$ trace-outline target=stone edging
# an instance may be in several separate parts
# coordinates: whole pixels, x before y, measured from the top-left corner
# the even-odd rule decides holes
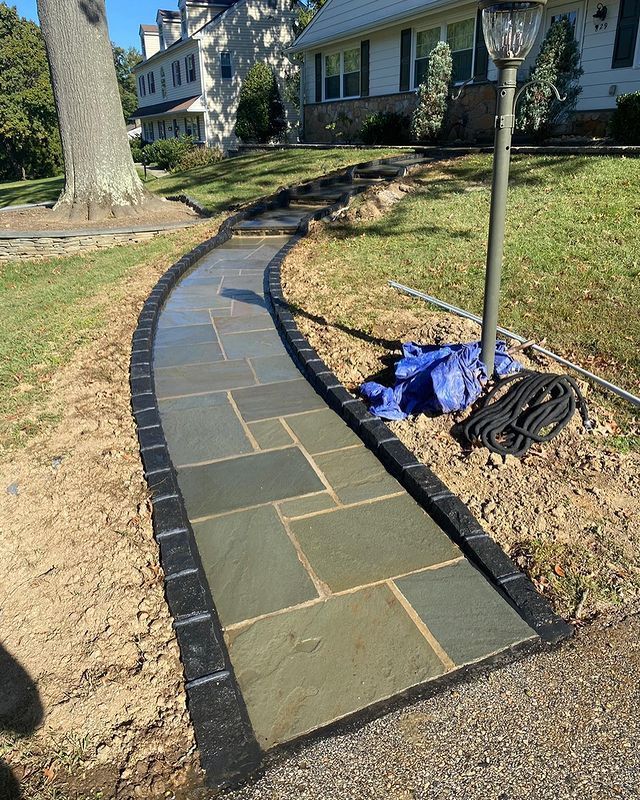
[[[282,291],[281,268],[283,261],[304,235],[299,232],[274,258],[268,267],[268,290],[276,322],[286,343],[306,378],[325,400],[378,457],[386,468],[462,550],[467,557],[490,581],[545,642],[556,643],[571,636],[574,629],[553,611],[548,601],[539,594],[531,582],[486,532],[463,502],[395,436],[383,421],[370,413],[364,403],[350,394],[319,356],[299,329]],[[332,206],[330,212],[338,209]]]
[[[196,736],[201,763],[209,787],[228,787],[257,769],[262,758],[224,641],[223,631],[201,561],[162,428],[153,375],[153,342],[161,307],[180,278],[204,256],[230,239],[234,225],[273,208],[285,206],[294,188],[300,191],[313,182],[324,186],[345,181],[358,168],[403,160],[406,156],[366,162],[280,192],[229,217],[214,235],[178,260],[161,277],[143,305],[133,337],[130,370],[131,401],[143,466],[152,504],[154,537],[159,545],[167,600],[183,664],[188,708]],[[277,323],[294,358],[303,366],[303,372],[332,408],[338,412],[408,490],[491,579],[546,641],[557,641],[569,635],[572,629],[553,614],[551,609],[495,543],[486,535],[463,504],[390,433],[389,429],[346,391],[301,335],[283,297],[280,281],[280,264],[300,239],[308,233],[311,220],[323,218],[348,205],[351,196],[365,189],[346,185],[339,201],[304,217],[295,235],[270,263],[266,273],[267,290]],[[402,167],[401,176],[411,168]]]

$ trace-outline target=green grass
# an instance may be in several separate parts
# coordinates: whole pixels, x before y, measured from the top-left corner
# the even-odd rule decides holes
[[[168,266],[205,236],[202,230],[195,230],[157,238],[147,243],[70,257],[38,261],[23,261],[0,265],[0,448],[17,445],[56,420],[43,411],[42,402],[50,376],[58,368],[68,362],[75,350],[104,325],[105,305],[94,300],[107,287],[115,287],[133,269],[151,259],[162,259]],[[285,184],[324,174],[345,165],[380,156],[382,151],[333,151],[286,151],[242,157],[199,170],[152,182],[152,187],[168,194],[185,190],[216,212],[270,193]],[[6,203],[31,202],[43,196],[47,187],[54,196],[59,191],[61,178],[0,185],[0,199]]]
[[[211,212],[220,212],[230,207],[244,204],[255,198],[270,194],[280,187],[323,175],[351,164],[391,155],[402,155],[397,151],[388,151],[367,149],[355,150],[305,150],[299,149],[246,155],[159,179],[151,185],[152,191],[167,195],[185,192],[201,203]]]
[[[19,205],[52,201],[56,200],[63,187],[64,180],[62,176],[50,178],[4,183],[0,183],[0,208],[12,205]]]
[[[188,230],[136,245],[110,249],[66,258],[16,262],[0,265],[0,449],[16,445],[56,420],[40,407],[52,373],[68,361],[79,346],[89,341],[94,333],[103,327],[110,296],[103,291],[111,286],[117,292],[117,283],[142,264],[154,259],[163,261],[168,266],[203,237],[203,230]]]
[[[640,382],[640,209],[636,190],[640,183],[640,159],[538,156],[513,159],[504,262],[500,324],[536,340],[546,338],[548,347],[637,394]],[[322,283],[314,298],[330,307],[336,295],[347,299],[339,322],[373,332],[380,309],[406,308],[407,300],[384,286],[391,278],[481,315],[490,194],[491,160],[486,156],[474,156],[452,162],[432,174],[425,172],[421,188],[377,221],[324,231],[317,245],[317,256],[322,262]]]

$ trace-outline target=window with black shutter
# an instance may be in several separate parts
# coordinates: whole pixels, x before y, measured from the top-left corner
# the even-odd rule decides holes
[[[322,102],[322,83],[323,79],[322,72],[323,67],[322,54],[318,52],[315,56],[315,102],[318,103]]]
[[[474,75],[473,73],[474,81],[483,81],[487,79],[488,69],[488,51],[486,47],[482,26],[482,12],[478,11],[476,23],[475,42]]]
[[[621,0],[612,61],[612,69],[630,67],[634,66],[634,60],[640,16],[640,0]]]
[[[412,30],[412,28],[402,30],[401,35],[400,82],[399,91],[408,91],[410,87],[411,71]]]
[[[370,42],[367,40],[361,42],[361,52],[360,67],[361,71],[360,90],[360,94],[364,97],[369,96],[370,90]]]
[[[181,65],[179,60],[177,60],[172,62],[172,72],[173,86],[176,87],[181,85]]]

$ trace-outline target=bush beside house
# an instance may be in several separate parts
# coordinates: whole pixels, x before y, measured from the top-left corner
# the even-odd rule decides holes
[[[640,145],[640,91],[621,95],[616,99],[617,107],[612,117],[610,127],[610,132],[614,139],[621,144],[628,145]]]
[[[287,126],[284,106],[273,70],[265,64],[259,63],[251,67],[242,85],[240,92],[235,131],[236,135],[245,142],[253,142],[263,144],[275,139],[281,139],[287,131]]]
[[[450,46],[445,42],[438,42],[429,55],[426,79],[418,88],[418,105],[413,115],[411,126],[412,137],[419,142],[428,141],[434,141],[439,138],[448,109],[453,69],[451,50]]]
[[[527,89],[517,113],[517,127],[537,139],[543,139],[552,133],[554,127],[568,116],[575,108],[578,97],[582,90],[578,82],[583,73],[580,63],[580,54],[573,26],[565,16],[551,25],[530,74],[530,80],[539,82]],[[550,82],[556,86],[563,100],[558,101],[549,86]]]

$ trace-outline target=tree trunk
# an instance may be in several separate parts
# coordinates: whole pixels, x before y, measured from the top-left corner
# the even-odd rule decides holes
[[[100,219],[105,217],[134,215],[143,204],[161,202],[146,192],[134,166],[122,111],[106,18],[105,0],[37,0],[38,12],[48,56],[57,111],[65,165],[65,187],[54,209],[61,215],[74,219]]]

